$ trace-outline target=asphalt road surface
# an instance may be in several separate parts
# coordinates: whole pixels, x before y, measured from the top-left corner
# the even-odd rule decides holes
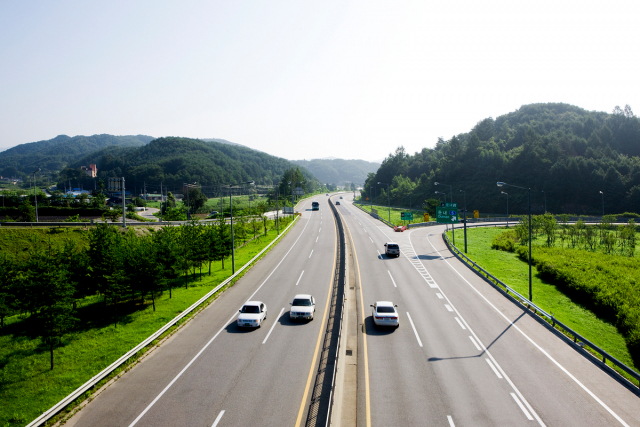
[[[358,311],[365,332],[360,336],[358,358],[358,426],[600,426],[640,426],[640,399],[566,344],[459,262],[446,248],[441,236],[445,226],[418,228],[399,233],[353,206],[349,196],[339,207],[354,243],[359,292],[362,297]],[[384,330],[373,327],[370,305],[379,300],[389,300],[398,305],[400,324],[398,329]],[[389,241],[400,243],[401,257],[390,259],[385,256],[383,244]]]
[[[294,426],[300,418],[304,423],[309,397],[308,390],[314,379],[319,339],[332,282],[336,243],[335,223],[326,196],[317,196],[321,211],[311,211],[311,199],[298,207],[303,216],[284,238],[238,282],[141,363],[105,390],[67,422],[68,426],[242,426]],[[259,300],[267,305],[268,317],[260,329],[242,331],[235,323],[239,309],[247,300]],[[315,320],[306,323],[290,321],[288,313],[293,296],[299,293],[312,294],[316,300]]]

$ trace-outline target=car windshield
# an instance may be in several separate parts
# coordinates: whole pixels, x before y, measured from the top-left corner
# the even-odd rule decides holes
[[[291,304],[294,306],[310,306],[312,305],[310,300],[308,299],[294,299],[293,303]]]
[[[377,312],[380,313],[393,313],[395,312],[394,307],[386,306],[381,306],[377,307]]]
[[[258,306],[250,305],[244,305],[242,309],[242,313],[260,313],[260,310]]]
[[[398,249],[398,245],[393,244],[389,244],[388,246],[387,244],[388,249]]]

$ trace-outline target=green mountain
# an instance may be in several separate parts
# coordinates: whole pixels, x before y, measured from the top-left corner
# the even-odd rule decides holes
[[[145,185],[153,191],[159,191],[161,183],[172,191],[181,191],[182,184],[196,182],[204,188],[209,187],[212,193],[220,184],[239,183],[253,180],[258,185],[275,185],[286,171],[297,167],[287,160],[239,145],[233,145],[218,142],[176,137],[156,138],[145,146],[128,148],[112,146],[94,152],[72,163],[61,173],[60,188],[66,185],[94,188],[94,179],[87,176],[80,170],[80,166],[95,163],[98,170],[98,179],[105,179],[109,177],[124,177],[127,188],[141,188]],[[301,169],[308,189],[312,190],[322,185],[309,171]]]
[[[52,139],[48,140],[22,144],[0,152],[0,173],[4,176],[18,176],[22,174],[29,174],[38,168],[42,168],[42,174],[56,173],[63,169],[66,165],[76,160],[80,157],[100,149],[111,146],[128,147],[139,147],[147,144],[155,138],[143,135],[116,136],[104,134],[100,135],[71,137],[64,135],[60,135]]]
[[[527,190],[510,187],[497,187],[497,181],[531,189],[532,213],[543,214],[545,206],[550,213],[601,214],[603,201],[605,213],[640,212],[640,121],[628,106],[623,109],[616,107],[611,114],[586,110],[569,104],[550,103],[525,105],[516,111],[498,117],[481,120],[470,132],[454,136],[448,140],[440,139],[434,148],[425,148],[413,154],[407,154],[402,146],[385,159],[376,174],[371,174],[367,180],[363,193],[365,197],[376,194],[380,203],[387,203],[386,187],[376,185],[381,182],[391,183],[391,204],[406,206],[410,196],[414,207],[420,207],[426,199],[444,199],[434,191],[444,192],[449,202],[452,185],[453,201],[462,204],[464,200],[462,190],[466,191],[467,210],[478,210],[482,213],[507,213],[507,196],[500,191],[508,193],[509,213],[521,214],[527,211]]]
[[[335,159],[330,159],[294,160],[292,162],[307,169],[323,183],[329,183],[337,185],[343,185],[347,182],[362,185],[365,181],[369,173],[375,173],[381,165],[378,163],[361,160],[351,160]]]

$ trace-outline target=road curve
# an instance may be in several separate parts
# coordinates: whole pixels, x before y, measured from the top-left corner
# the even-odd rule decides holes
[[[359,351],[358,426],[367,426],[366,392],[370,394],[370,418],[372,426],[511,426],[524,425],[557,426],[627,426],[640,425],[639,398],[570,347],[462,264],[448,251],[440,236],[445,226],[410,230],[400,234],[347,202],[338,207],[353,240],[365,311],[363,330],[366,336],[368,370],[365,370],[364,352]],[[398,305],[401,326],[396,330],[381,330],[374,327],[369,305],[379,300],[390,300]],[[402,255],[396,259],[385,258],[383,244],[389,240],[400,244]],[[368,375],[369,390],[365,389]]]

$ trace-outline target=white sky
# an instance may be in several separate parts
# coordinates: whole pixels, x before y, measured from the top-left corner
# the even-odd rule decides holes
[[[434,146],[438,138],[469,131],[480,119],[499,116],[533,102],[565,102],[591,110],[611,112],[616,105],[640,108],[639,90],[640,2],[636,1],[397,1],[173,1],[48,1],[4,0],[0,2],[0,149],[60,135],[124,134],[222,138],[289,159],[333,157],[381,160],[401,144],[410,152]]]

